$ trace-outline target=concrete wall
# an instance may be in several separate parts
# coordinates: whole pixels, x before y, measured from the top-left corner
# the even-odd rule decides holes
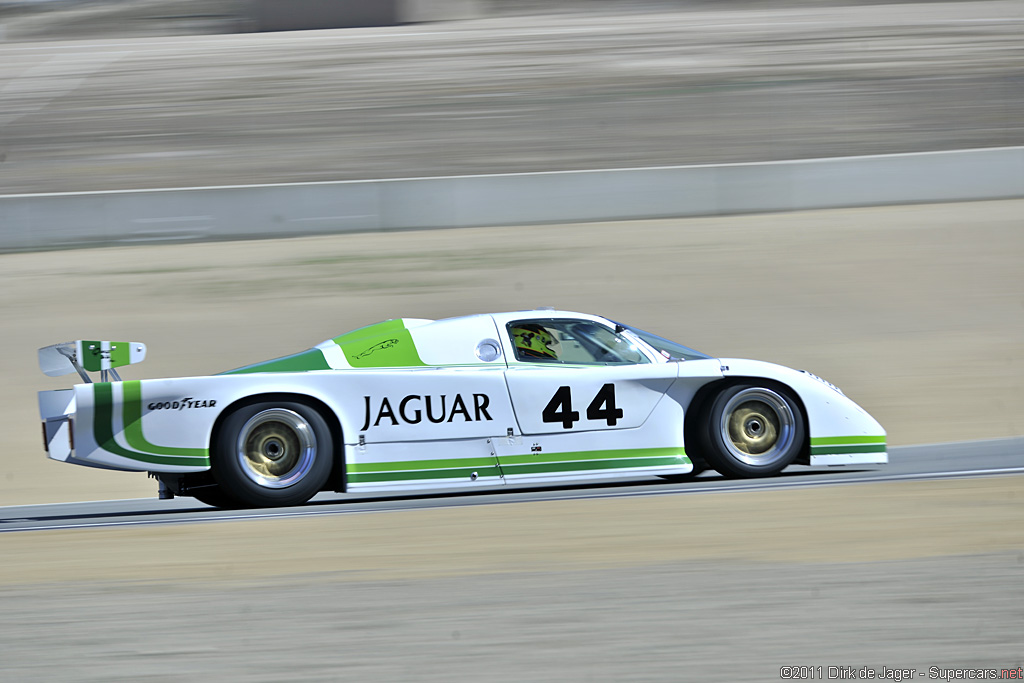
[[[248,0],[243,9],[243,15],[246,25],[257,31],[276,31],[384,26],[408,23],[474,18],[482,14],[481,0]]]
[[[711,215],[891,204],[1024,197],[1024,147],[764,163],[340,182],[134,191],[0,196],[0,250],[10,251],[104,244],[286,236],[395,229],[451,227]]]
[[[412,23],[468,19],[478,18],[487,15],[485,4],[486,0],[398,0],[399,16],[402,23]]]

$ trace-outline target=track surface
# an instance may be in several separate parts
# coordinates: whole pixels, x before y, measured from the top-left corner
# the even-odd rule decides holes
[[[103,36],[80,41],[0,42],[0,194],[606,168],[807,158],[1024,144],[1024,4],[1016,0],[970,2],[769,7],[740,2],[740,10],[722,11],[713,3],[626,13],[597,12],[497,18],[390,28],[130,39]],[[591,3],[603,11],[615,3]]]
[[[582,485],[553,488],[518,488],[511,492],[499,491],[418,495],[367,495],[321,494],[305,506],[262,510],[216,510],[189,498],[179,498],[173,501],[143,500],[106,501],[0,508],[0,532],[175,524],[183,523],[371,513],[422,509],[596,498],[631,497],[786,489],[833,485],[915,480],[953,479],[995,475],[1024,474],[1024,438],[977,442],[892,448],[889,465],[866,468],[817,468],[793,466],[778,478],[751,480],[727,480],[714,473],[703,474],[696,481],[678,484],[654,483],[649,479],[611,485]]]
[[[432,682],[491,681],[777,681],[786,666],[842,667],[870,667],[880,681],[888,668],[912,669],[915,680],[933,680],[932,670],[1020,667],[1024,588],[1024,508],[1019,504],[1024,476],[984,476],[952,481],[908,481],[692,495],[632,495],[630,486],[596,494],[606,497],[479,506],[466,497],[448,498],[447,507],[228,522],[0,534],[0,656],[5,680],[181,682],[214,679],[228,683],[369,680]],[[972,455],[972,462],[1017,466],[1020,462],[1020,441],[978,445],[1005,456]],[[956,452],[928,447],[898,451],[892,470],[911,460],[937,461]]]

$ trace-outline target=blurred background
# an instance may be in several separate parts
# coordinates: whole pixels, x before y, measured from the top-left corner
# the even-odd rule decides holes
[[[301,3],[276,0],[0,0],[0,194],[542,171],[777,160],[1018,145],[1024,143],[1024,4],[1014,0],[897,4],[828,0],[698,2],[693,0],[422,0],[419,16],[454,16],[459,21],[403,23],[414,0],[374,17],[395,25],[329,31],[249,32],[302,18]],[[307,1],[310,22],[321,26],[325,7],[379,8],[388,3]]]

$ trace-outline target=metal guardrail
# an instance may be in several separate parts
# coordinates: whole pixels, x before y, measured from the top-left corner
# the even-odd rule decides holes
[[[128,191],[21,195],[0,195],[0,251],[15,251],[163,241],[188,241],[279,237],[347,232],[718,215],[879,205],[1024,197],[1024,146],[956,151],[758,163],[309,183]]]

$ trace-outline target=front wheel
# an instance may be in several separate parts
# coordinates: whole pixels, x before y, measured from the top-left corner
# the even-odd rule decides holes
[[[211,456],[211,468],[213,476],[222,493],[242,506],[263,507],[296,505],[304,503],[321,490],[331,472],[333,456],[333,444],[330,431],[323,417],[314,409],[304,404],[292,402],[257,403],[238,409],[226,418],[218,431]]]
[[[794,461],[801,451],[805,438],[804,416],[799,404],[788,391],[780,387],[752,384],[736,384],[727,387],[717,394],[707,406],[703,421],[703,435],[704,454],[710,466],[725,476],[738,477],[755,477],[774,476]]]

